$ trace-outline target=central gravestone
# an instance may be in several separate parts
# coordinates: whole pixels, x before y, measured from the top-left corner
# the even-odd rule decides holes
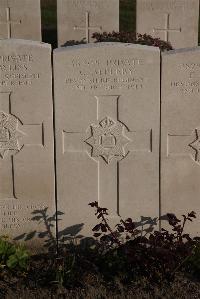
[[[12,38],[32,40],[41,41],[41,17],[40,0],[0,0],[0,38]]]
[[[96,32],[102,33],[106,31],[109,32],[115,31],[119,31],[119,0],[57,0],[58,29],[58,44],[62,45],[71,40],[78,41],[83,40],[88,43],[93,41],[92,36],[93,33]]]
[[[51,76],[51,46],[37,42],[11,39],[0,40],[0,235],[7,235],[12,238],[22,239],[18,236],[30,236],[26,240],[30,239],[29,247],[33,248],[40,247],[42,239],[33,239],[37,234],[47,230],[43,222],[33,221],[32,218],[47,209],[48,216],[55,212],[54,201],[54,164],[53,141],[53,114]]]
[[[132,217],[138,220],[142,216],[156,217],[159,213],[159,123],[160,53],[158,48],[109,43],[84,46],[78,46],[59,49],[54,51],[55,106],[57,157],[58,210],[64,212],[63,221],[59,221],[59,229],[63,229],[73,225],[85,224],[82,232],[86,235],[91,234],[91,229],[95,222],[95,218],[87,203],[93,201],[98,201],[100,205],[109,209],[113,219],[117,220],[119,216],[126,217]]]
[[[137,32],[141,34],[148,34],[156,38],[159,38],[168,42],[170,42],[173,48],[180,48],[196,46],[198,45],[198,30],[199,8],[199,0],[137,0],[137,19],[136,24]]]

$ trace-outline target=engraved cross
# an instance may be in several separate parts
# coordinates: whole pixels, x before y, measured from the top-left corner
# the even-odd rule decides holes
[[[11,92],[0,92],[0,199],[17,199],[17,194],[16,190],[15,177],[16,171],[15,166],[14,155],[21,151],[25,146],[44,146],[44,129],[43,124],[23,124],[12,112],[12,102],[11,100],[13,96]]]
[[[165,36],[164,40],[168,42],[169,40],[169,33],[174,32],[175,34],[175,32],[179,33],[181,32],[181,28],[171,29],[169,24],[170,22],[169,23],[170,18],[170,14],[166,13],[168,14],[163,15],[165,16],[165,28],[161,29],[163,28],[153,28],[153,33],[158,32],[156,31],[160,32],[164,32]]]
[[[167,155],[168,157],[173,156],[179,156],[179,157],[183,156],[187,156],[189,157],[197,163],[200,164],[200,129],[198,128],[197,128],[193,130],[193,132],[189,131],[184,133],[181,133],[177,134],[173,133],[168,134],[167,141],[167,150],[168,148]]]
[[[114,216],[120,215],[119,204],[119,187],[120,165],[120,161],[124,159],[129,153],[144,152],[152,152],[152,130],[147,129],[146,131],[132,131],[124,124],[120,121],[119,116],[118,101],[119,103],[120,96],[116,95],[111,95],[109,96],[95,96],[97,103],[97,115],[94,124],[89,124],[89,128],[84,132],[70,132],[63,129],[63,155],[67,152],[79,152],[86,153],[97,163],[98,169],[98,199],[99,205],[106,207],[111,211],[111,215]]]
[[[6,20],[4,21],[0,21],[0,25],[7,25],[7,37],[9,40],[12,36],[12,25],[20,25],[22,23],[21,20],[17,21],[13,20],[11,20],[11,10],[8,6],[8,8],[6,8]]]
[[[91,29],[92,31],[99,30],[97,31],[102,31],[102,27],[101,26],[99,27],[94,27],[90,26],[90,16],[88,11],[87,11],[85,16],[86,18],[86,23],[85,27],[74,26],[74,30],[84,30],[86,34],[85,36],[87,44],[88,43],[90,42],[90,33]]]

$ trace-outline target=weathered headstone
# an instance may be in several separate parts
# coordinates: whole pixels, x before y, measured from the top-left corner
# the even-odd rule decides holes
[[[199,8],[199,0],[137,0],[137,19],[136,24],[137,32],[143,34],[148,34],[154,37],[160,38],[163,40],[170,42],[173,48],[180,48],[198,46],[198,30]]]
[[[40,0],[0,0],[0,38],[3,39],[8,38],[12,38],[32,40],[41,41],[41,17]]]
[[[31,218],[40,214],[42,210],[48,209],[47,214],[51,214],[55,212],[54,203],[54,165],[53,142],[53,118],[51,72],[51,46],[38,42],[10,39],[0,40],[0,235],[7,234],[11,237],[18,237],[21,241],[22,234],[28,234],[27,240],[30,238],[31,243],[30,247],[40,247],[38,239],[32,239],[34,235],[33,231],[42,232],[47,231],[47,227],[37,221],[32,221]],[[38,210],[36,214],[31,213]]]
[[[162,111],[161,115],[162,123],[162,133],[161,186],[161,210],[162,214],[169,212],[175,213],[179,217],[184,214],[193,210],[198,214],[198,222],[190,227],[186,227],[187,230],[196,234],[200,234],[200,224],[199,220],[200,206],[199,193],[200,195],[200,120],[200,104],[199,100],[200,94],[200,48],[177,50],[164,54],[162,58]]]
[[[115,31],[119,31],[119,0],[57,0],[58,29],[58,44],[62,45],[71,40],[80,41],[84,39],[87,43],[93,41],[92,36],[93,32],[98,32],[102,33],[105,31],[110,32]]]
[[[118,220],[118,216],[126,217],[130,216],[140,221],[140,216],[147,216],[154,217],[159,215],[159,123],[160,53],[158,48],[135,45],[104,43],[56,49],[54,53],[55,105],[57,156],[58,211],[64,212],[63,221],[58,222],[60,230],[71,226],[72,232],[78,232],[84,222],[83,234],[91,234],[91,228],[96,222],[93,212],[88,206],[89,202],[98,201],[101,206],[108,208],[114,220]]]

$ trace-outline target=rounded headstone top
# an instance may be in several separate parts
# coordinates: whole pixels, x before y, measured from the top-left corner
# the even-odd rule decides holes
[[[104,48],[113,47],[120,48],[118,47],[137,49],[146,50],[151,51],[160,52],[160,49],[157,47],[150,46],[144,45],[127,43],[115,42],[104,42],[100,43],[92,43],[79,45],[63,47],[60,47],[54,50],[55,55],[57,52],[71,51],[83,49]]]

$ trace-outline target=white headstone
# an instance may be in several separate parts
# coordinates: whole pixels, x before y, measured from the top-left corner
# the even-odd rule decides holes
[[[161,211],[163,215],[167,212],[175,213],[179,218],[183,214],[194,211],[198,214],[198,221],[186,227],[186,230],[196,235],[200,233],[200,222],[199,218],[200,210],[200,202],[199,198],[200,190],[200,117],[200,62],[200,48],[184,49],[172,51],[162,55],[162,111],[161,115],[162,123],[161,127],[162,131],[161,190]]]
[[[137,33],[144,34],[148,34],[154,37],[157,37],[163,40],[170,42],[173,48],[180,48],[198,46],[199,8],[199,0],[137,0],[137,14],[136,27]]]
[[[38,42],[10,39],[5,40],[0,40],[0,235],[6,234],[14,238],[34,231],[41,232],[48,231],[43,222],[40,226],[38,221],[33,221],[30,219],[40,213],[32,214],[36,210],[40,211],[48,208],[47,214],[52,216],[55,212],[54,197],[54,169],[53,136],[53,114],[51,74],[51,46]],[[40,247],[40,239],[31,239],[31,247]]]
[[[113,220],[118,220],[118,216],[129,217],[140,220],[140,216],[159,216],[159,116],[160,65],[160,52],[158,48],[117,43],[90,44],[90,45],[61,48],[54,51],[55,105],[57,158],[57,172],[58,210],[65,213],[63,220],[58,223],[60,230],[67,227],[84,223],[83,234],[91,234],[91,229],[96,222],[93,210],[87,206],[89,202],[98,201],[100,206],[108,208]]]
[[[41,17],[40,0],[0,0],[0,38],[3,39],[8,38],[12,38],[32,40],[41,41]]]
[[[98,32],[102,33],[106,31],[106,32],[119,31],[119,0],[57,0],[57,7],[58,29],[58,44],[62,45],[71,40],[79,41],[83,40],[87,42],[93,42],[92,35],[94,32]]]

